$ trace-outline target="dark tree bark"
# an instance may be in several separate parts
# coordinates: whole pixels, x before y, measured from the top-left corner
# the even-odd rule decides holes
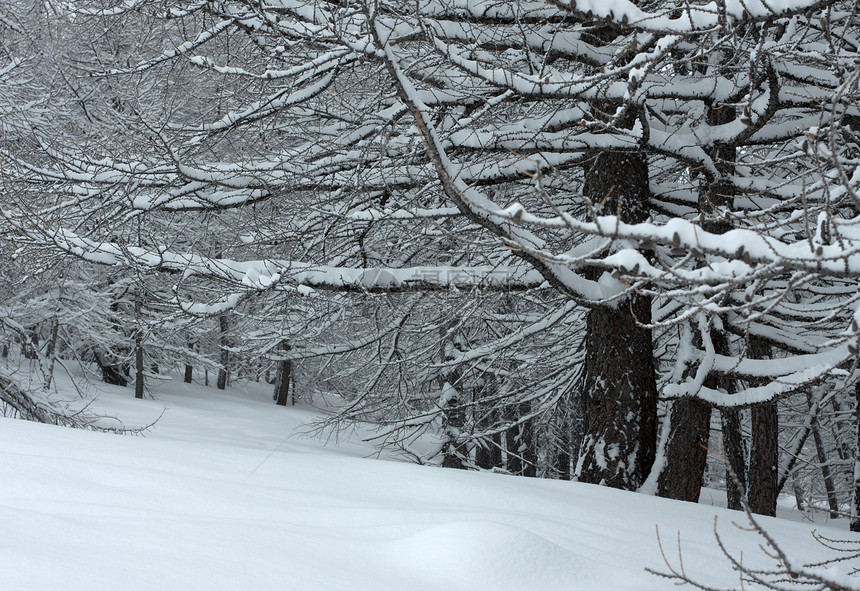
[[[751,410],[751,433],[750,454],[747,479],[749,508],[754,513],[775,516],[779,481],[779,449],[778,440],[779,428],[778,411],[776,401],[754,406]],[[748,353],[751,358],[762,359],[770,357],[770,348],[762,339],[751,337],[748,344]]]
[[[720,213],[725,209],[732,209],[734,189],[728,178],[733,173],[737,150],[734,145],[718,143],[713,146],[710,152],[716,174],[705,179],[699,194],[699,207],[704,214],[701,224],[703,229],[709,232],[722,234],[732,229],[730,224]],[[731,409],[724,409],[720,411],[723,440],[723,452],[727,466],[726,481],[728,508],[742,510],[742,500],[746,494],[746,450],[741,429],[741,416],[739,411]],[[721,125],[729,123],[736,118],[735,109],[728,105],[719,105],[708,104],[706,118],[709,125]],[[729,354],[729,348],[725,334],[712,331],[712,340],[716,353]],[[722,388],[731,393],[736,390],[731,379],[712,377],[705,382],[711,388]]]
[[[141,341],[136,336],[135,351],[135,398],[140,399],[144,398],[145,383],[144,368],[144,352]]]
[[[226,315],[219,316],[220,340],[220,366],[218,372],[216,385],[219,390],[224,390],[227,384],[230,358],[229,349],[229,322]]]
[[[445,447],[443,453],[443,458],[442,467],[457,469],[467,469],[467,466],[462,455],[459,453],[460,447],[455,441],[450,441],[445,443]]]
[[[802,450],[811,433],[821,411],[820,397],[814,399],[808,395],[807,400],[809,407],[809,413],[805,420],[805,426],[787,453],[788,457],[785,467],[782,468],[779,475],[777,487],[777,495],[782,491],[789,477],[793,477],[795,468]]]
[[[532,418],[522,420],[531,413],[531,404],[527,403],[512,404],[505,407],[505,420],[512,425],[505,432],[506,463],[505,467],[508,472],[512,474],[532,477],[536,475],[537,454],[535,449],[534,422]]]
[[[288,400],[293,406],[295,403],[294,396],[290,398],[290,389],[292,361],[288,359],[278,362],[278,368],[275,386],[275,391],[274,396],[276,404],[282,406],[287,406]],[[281,351],[288,352],[291,348],[290,344],[286,341],[282,341],[280,347]]]
[[[24,342],[23,353],[25,358],[29,360],[34,360],[38,358],[39,335],[37,329],[33,328],[30,332],[28,340]]]
[[[444,431],[447,435],[447,439],[443,445],[442,453],[443,457],[442,466],[447,468],[464,469],[469,468],[468,449],[462,435],[466,419],[465,409],[461,403],[458,392],[454,395],[448,400],[444,410],[443,427]],[[454,388],[450,383],[444,383],[443,388]]]
[[[190,364],[185,364],[184,371],[184,382],[190,384],[193,380],[193,366]]]
[[[505,433],[506,463],[506,469],[510,474],[521,475],[523,468],[523,462],[520,455],[520,445],[518,428],[509,428]]]
[[[503,464],[501,435],[497,433],[485,438],[478,442],[475,452],[475,464],[477,468],[486,469],[501,468]]]
[[[657,485],[657,495],[662,497],[693,502],[698,502],[707,461],[708,447],[712,409],[710,404],[696,399],[681,399],[673,401],[668,419],[670,423],[670,431],[665,451],[666,463],[659,475]]]
[[[135,398],[140,399],[144,399],[144,378],[144,360],[143,337],[143,330],[141,324],[141,303],[138,295],[135,299],[135,318],[137,325],[134,338],[135,350]]]
[[[51,337],[48,344],[47,353],[48,364],[46,369],[45,384],[46,389],[50,388],[53,381],[55,364],[57,357],[57,348],[59,340],[59,322],[57,318],[53,317],[52,322]]]
[[[727,507],[736,510],[743,510],[743,500],[746,494],[746,450],[741,429],[741,416],[740,411],[733,409],[721,409],[721,417],[723,441],[723,452],[727,468],[726,484],[727,492]]]
[[[651,298],[635,295],[613,307],[601,306],[591,309],[587,316],[586,352],[582,394],[583,434],[578,461],[577,480],[628,490],[636,490],[648,476],[656,454],[656,414],[657,392],[651,331],[638,325],[651,323]],[[648,171],[646,158],[642,153],[602,151],[593,156],[592,164],[585,172],[584,194],[595,204],[602,204],[602,212],[606,214],[618,213],[623,221],[633,223],[644,221],[648,215]]]
[[[494,433],[478,441],[475,450],[475,467],[482,469],[503,468],[502,439],[500,433]],[[487,429],[497,426],[499,419],[499,412],[491,405],[477,404],[475,412],[476,416],[475,427],[476,433],[481,433]],[[498,391],[497,379],[495,374],[485,374],[483,388],[475,395],[480,399],[494,396]]]
[[[583,391],[584,433],[580,451],[578,480],[628,490],[635,490],[644,482],[652,466],[656,451],[656,407],[657,393],[652,351],[651,331],[640,328],[630,311],[595,308],[588,315],[584,387]],[[630,303],[640,322],[650,322],[650,299],[634,297]]]
[[[835,450],[840,460],[847,462],[853,460],[853,455],[851,449],[852,444],[846,441],[846,433],[854,430],[844,427],[845,419],[845,415],[839,397],[834,396],[829,399],[830,404],[833,408],[833,415],[828,423],[831,431],[832,438],[835,443]]]
[[[754,513],[765,515],[776,516],[779,450],[778,445],[778,431],[779,427],[777,407],[775,401],[756,406],[751,409],[751,416],[752,436],[750,448],[750,457],[748,473],[748,498],[750,510]]]
[[[801,488],[797,482],[796,479],[792,479],[792,485],[793,493],[795,498],[796,508],[801,512],[806,510],[806,506]]]
[[[743,509],[743,500],[747,494],[746,467],[747,450],[742,431],[741,411],[736,409],[724,409],[720,410],[722,438],[722,451],[726,468],[726,481],[727,503],[728,508],[738,510]],[[736,393],[736,384],[733,379],[721,376],[710,375],[703,384],[710,389],[721,389],[730,394]],[[728,342],[725,333],[713,330],[710,335],[716,354],[730,355]]]
[[[103,354],[97,351],[93,351],[94,359],[102,374],[103,382],[113,385],[124,386],[128,386],[130,371],[128,365],[115,362],[110,354]]]
[[[121,346],[111,350],[94,350],[93,353],[95,362],[101,371],[104,382],[113,385],[127,386],[130,381],[131,370],[130,363],[124,359],[130,358],[131,347]],[[128,287],[123,287],[121,292],[113,293],[108,320],[112,328],[124,343],[127,339],[131,340],[123,328],[124,324],[119,320],[118,316],[123,299],[128,293]],[[119,358],[124,360],[120,362]]]
[[[825,447],[819,429],[820,422],[816,421],[812,426],[812,434],[816,450],[816,456],[822,475],[831,518],[837,518],[839,515],[839,505]],[[811,395],[807,392],[807,401],[811,408],[813,403]]]
[[[454,367],[440,377],[442,396],[447,398],[442,409],[443,431],[447,440],[442,445],[442,466],[447,468],[466,469],[470,467],[469,448],[463,436],[466,423],[466,410],[462,403],[462,395],[459,390],[462,386],[462,373],[460,367]],[[444,363],[454,359],[454,351],[458,350],[457,344],[458,338],[456,334],[456,320],[453,319],[445,325],[439,327],[440,344],[439,359]]]
[[[569,413],[565,413],[559,429],[557,441],[557,447],[553,469],[557,478],[563,480],[570,480],[573,475],[573,442],[572,425],[570,419]]]
[[[850,530],[854,532],[860,532],[860,381],[856,381],[854,387],[855,409],[855,441],[854,460],[855,464],[854,469],[853,495],[852,512],[850,523]]]
[[[50,359],[54,358],[56,354],[56,350],[59,338],[59,324],[58,320],[55,316],[52,320],[51,336],[47,346],[46,356]]]
[[[535,423],[534,417],[520,422],[517,437],[519,442],[518,455],[520,456],[522,464],[520,474],[527,477],[535,477],[537,474],[537,461],[538,461],[536,444]],[[530,403],[526,402],[517,405],[517,413],[520,419],[529,415],[532,411]]]

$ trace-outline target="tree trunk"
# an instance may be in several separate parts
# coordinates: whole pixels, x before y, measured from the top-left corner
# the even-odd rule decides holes
[[[442,466],[448,468],[465,469],[470,466],[469,450],[466,442],[463,437],[466,424],[466,413],[459,390],[462,386],[462,377],[461,368],[455,367],[446,372],[440,379],[441,384],[442,400],[440,404],[442,411],[443,432],[446,439],[442,447],[443,460]],[[444,363],[454,359],[454,353],[457,349],[457,337],[455,333],[456,319],[439,326],[440,345],[439,356],[440,361]]]
[[[135,296],[135,318],[137,325],[134,338],[135,348],[135,399],[144,399],[144,360],[143,337],[143,330],[141,324],[141,308],[140,295]]]
[[[776,401],[754,406],[751,410],[751,435],[750,458],[748,472],[748,498],[750,510],[754,513],[765,515],[776,516],[777,489],[779,472],[779,454],[778,439],[779,425]]]
[[[46,357],[49,359],[54,359],[56,355],[56,351],[58,340],[59,322],[57,318],[53,316],[51,326],[51,336],[47,346]]]
[[[52,320],[51,338],[48,344],[47,355],[48,364],[45,373],[45,389],[49,389],[52,385],[57,355],[57,347],[59,336],[59,321],[55,316]]]
[[[710,404],[696,399],[680,399],[672,402],[669,418],[670,426],[669,437],[664,452],[666,459],[665,465],[660,472],[657,483],[657,495],[661,497],[694,502],[698,502],[707,460],[712,409]]]
[[[184,373],[184,382],[190,384],[193,380],[193,366],[190,364],[185,364]]]
[[[767,403],[751,407],[751,432],[750,455],[747,475],[749,508],[754,513],[775,516],[778,493],[779,475],[779,420],[776,400]],[[770,347],[761,338],[751,337],[748,343],[748,353],[751,358],[764,359],[770,356]]]
[[[820,392],[814,398],[807,396],[807,401],[810,406],[808,414],[804,421],[805,423],[799,437],[795,437],[795,441],[790,449],[786,450],[787,461],[785,467],[780,470],[777,486],[777,496],[782,491],[789,477],[794,477],[794,470],[803,448],[818,418],[821,408],[820,404],[822,393]]]
[[[806,505],[804,501],[802,490],[796,479],[797,478],[792,478],[792,483],[793,493],[795,498],[796,508],[802,512],[806,510]]]
[[[854,388],[855,406],[855,438],[854,461],[853,490],[853,494],[852,511],[850,525],[850,530],[854,532],[860,532],[860,379],[855,384]]]
[[[729,509],[743,510],[743,500],[746,494],[746,452],[741,427],[741,411],[734,409],[724,409],[720,411],[721,417],[723,441],[723,453],[725,458],[726,468],[727,505]]]
[[[733,174],[737,151],[735,146],[717,142],[709,151],[717,175],[708,176],[699,193],[699,208],[704,214],[701,225],[704,230],[713,233],[722,234],[732,229],[731,225],[721,214],[721,210],[732,208],[733,202],[734,186],[726,179]],[[727,468],[726,479],[728,508],[739,510],[743,508],[742,501],[746,493],[746,450],[741,429],[741,412],[733,409],[720,410],[723,441],[723,452]],[[724,125],[736,119],[734,106],[720,104],[707,104],[706,119],[709,125]],[[729,347],[725,334],[713,332],[712,339],[716,353],[721,354],[729,354]],[[708,387],[723,387],[730,393],[735,391],[731,379],[710,377]]]
[[[824,444],[819,429],[820,422],[816,421],[812,426],[812,434],[816,449],[816,456],[822,475],[831,518],[837,518],[839,515],[839,506],[834,484]],[[807,390],[807,400],[810,407],[812,406],[812,398]]]
[[[136,336],[135,343],[135,398],[140,399],[144,398],[145,377],[144,374],[144,352],[141,341]]]
[[[219,316],[220,340],[220,366],[218,372],[216,385],[219,390],[225,390],[228,380],[228,371],[230,358],[229,351],[229,341],[228,337],[229,327],[229,322],[226,315]]]
[[[554,467],[556,478],[563,480],[569,480],[573,477],[572,464],[573,460],[572,453],[573,445],[572,428],[569,413],[565,413],[560,421],[560,425],[555,456]]]
[[[720,410],[722,438],[722,452],[726,469],[726,482],[727,504],[728,508],[736,510],[743,510],[743,500],[747,494],[746,469],[746,447],[742,432],[741,411],[736,409],[724,408]],[[731,394],[736,392],[736,385],[733,379],[719,376],[710,376],[704,382],[705,386],[714,389],[720,388]],[[717,331],[712,331],[711,337],[716,353],[726,355],[730,353],[725,334]]]
[[[518,430],[515,426],[505,432],[506,463],[505,468],[511,474],[520,475],[522,472],[523,463],[519,453],[519,443]]]
[[[475,451],[475,466],[482,469],[502,468],[503,463],[501,433],[494,433],[487,437],[482,437],[477,443]],[[474,411],[476,418],[475,430],[478,435],[488,429],[494,428],[498,425],[499,412],[491,405],[477,404]],[[484,376],[483,388],[476,394],[481,399],[495,396],[498,392],[497,378],[494,374],[488,373]]]
[[[286,406],[288,402],[295,405],[295,400],[290,398],[290,388],[292,361],[289,359],[278,361],[278,368],[275,386],[275,400],[277,405]],[[282,341],[280,345],[280,350],[286,352],[292,349],[288,341]]]
[[[533,418],[522,420],[531,413],[531,405],[527,402],[515,404],[511,404],[505,407],[505,420],[512,425],[505,431],[506,469],[510,474],[534,477],[536,473],[537,454],[535,450],[534,431],[534,422]]]
[[[653,463],[656,451],[656,407],[657,393],[653,361],[651,331],[637,326],[637,321],[647,324],[650,320],[650,298],[636,296],[629,301],[628,309],[595,308],[588,313],[584,387],[582,392],[584,432],[577,465],[577,480],[628,490],[636,490],[646,479]],[[636,318],[630,312],[629,308],[633,308]]]
[[[488,469],[499,468],[503,466],[501,435],[497,433],[479,440],[475,452],[475,466],[481,469]]]
[[[613,307],[603,306],[592,308],[587,315],[586,351],[582,394],[583,436],[578,455],[576,474],[577,480],[628,490],[636,490],[648,476],[656,454],[657,423],[656,416],[657,392],[651,331],[638,325],[651,323],[651,300],[647,297],[634,295]],[[603,150],[593,154],[593,164],[586,169],[583,190],[586,197],[606,215],[617,214],[627,223],[641,222],[648,218],[650,197],[647,158],[641,153]],[[594,270],[593,275],[597,279],[603,271]]]
[[[527,477],[536,477],[537,473],[537,463],[538,459],[536,445],[535,422],[534,418],[530,418],[520,423],[519,430],[519,455],[521,456],[523,463],[521,474]],[[523,402],[518,405],[518,413],[520,417],[528,416],[532,411],[531,404],[527,402]]]
[[[33,328],[30,332],[29,337],[24,344],[24,357],[29,360],[33,360],[38,359],[38,355],[39,335],[37,329]]]
[[[444,382],[443,387],[443,396],[447,397],[443,414],[443,430],[447,438],[442,447],[443,458],[442,466],[447,468],[464,469],[468,468],[468,449],[462,437],[466,417],[464,408],[460,400],[460,393],[448,382]]]
[[[851,421],[846,421],[846,416],[843,410],[842,405],[837,396],[830,397],[830,403],[833,408],[834,413],[833,418],[830,422],[830,427],[833,439],[836,445],[836,451],[840,459],[847,462],[853,459],[850,442],[845,440],[847,433],[854,432],[850,427],[846,428],[844,423]]]
[[[103,355],[99,351],[94,351],[93,354],[96,364],[102,373],[103,382],[108,384],[122,386],[127,386],[129,381],[129,373],[128,366],[114,362],[111,358],[111,354]]]

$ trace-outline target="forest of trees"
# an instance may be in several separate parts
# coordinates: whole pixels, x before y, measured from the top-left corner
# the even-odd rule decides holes
[[[79,361],[99,379],[145,396],[147,381],[173,374],[223,387],[236,380],[270,381],[276,405],[330,403],[325,429],[342,429],[360,420],[377,426],[378,441],[430,464],[581,481],[695,502],[703,485],[727,487],[730,506],[773,516],[779,493],[794,493],[798,506],[852,514],[852,529],[860,531],[860,434],[860,325],[860,4],[855,0],[417,0],[7,0],[0,4],[0,157],[4,355],[16,350],[38,362],[46,390],[59,366]],[[4,377],[1,396],[9,411],[44,421],[63,417]],[[437,443],[430,454],[416,455],[409,444],[420,437]]]

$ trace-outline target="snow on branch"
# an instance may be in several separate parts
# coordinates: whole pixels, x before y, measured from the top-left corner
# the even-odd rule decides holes
[[[617,216],[600,216],[590,223],[567,214],[551,217],[539,217],[527,212],[522,205],[516,204],[507,208],[492,210],[491,215],[505,217],[519,224],[548,228],[567,229],[589,235],[607,237],[619,241],[629,240],[637,244],[662,244],[694,253],[715,255],[726,258],[725,262],[716,262],[705,268],[688,271],[686,280],[700,284],[721,283],[729,279],[737,280],[746,275],[752,277],[755,264],[777,264],[781,269],[822,273],[832,277],[860,277],[860,245],[850,241],[828,244],[813,243],[806,239],[789,242],[748,229],[734,229],[722,234],[705,231],[699,224],[675,217],[662,224],[649,222],[634,224],[623,223]],[[680,270],[666,271],[653,264],[638,250],[626,248],[602,260],[604,265],[641,278],[671,280]]]
[[[371,268],[328,266],[288,260],[258,260],[242,261],[122,245],[115,243],[94,241],[67,230],[47,231],[55,245],[64,252],[94,263],[113,266],[138,267],[181,273],[184,279],[194,276],[224,281],[259,291],[273,289],[298,290],[308,294],[308,289],[367,292],[384,292],[418,290],[471,290],[475,289],[504,290],[521,290],[541,287],[545,281],[538,272],[525,267],[497,266],[423,266],[399,268]],[[209,309],[190,310],[201,314],[208,313]],[[224,304],[234,306],[236,302],[232,300]]]
[[[184,55],[208,42],[235,24],[234,19],[226,19],[217,23],[212,27],[199,33],[195,39],[187,41],[172,49],[164,51],[161,55],[153,59],[142,62],[131,68],[118,69],[114,69],[92,72],[91,76],[98,77],[102,77],[143,72],[163,63],[173,59],[180,55]]]
[[[734,394],[728,395],[723,391],[707,387],[691,379],[679,384],[665,384],[662,394],[668,398],[677,398],[694,397],[712,404],[716,407],[725,408],[741,408],[769,402],[779,397],[793,392],[807,385],[821,380],[824,376],[831,375],[842,366],[856,357],[856,349],[852,345],[844,344],[808,357],[813,365],[804,367],[792,358],[783,361],[790,362],[796,371],[779,376],[766,385],[747,388]]]
[[[827,0],[729,0],[699,4],[686,3],[682,9],[676,11],[674,6],[661,12],[648,12],[639,8],[635,3],[628,0],[551,0],[551,3],[561,8],[592,18],[599,18],[616,24],[634,26],[640,29],[655,32],[681,34],[715,28],[721,25],[723,19],[733,24],[767,21],[815,9],[827,4]]]

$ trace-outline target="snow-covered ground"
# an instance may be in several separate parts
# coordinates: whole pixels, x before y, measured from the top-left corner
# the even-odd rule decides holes
[[[716,586],[741,587],[714,540],[714,517],[727,545],[749,564],[773,564],[758,547],[760,539],[731,525],[743,516],[708,504],[693,505],[581,484],[440,469],[378,458],[359,435],[334,443],[300,436],[315,415],[313,409],[273,406],[268,387],[254,385],[223,391],[177,381],[153,383],[154,400],[134,401],[131,389],[104,387],[94,408],[123,418],[128,427],[145,424],[165,413],[145,436],[120,436],[0,419],[0,589],[9,591],[178,590],[232,591],[343,590],[395,591],[618,590],[675,589],[675,584],[647,573],[644,568],[666,570],[657,541],[658,527],[667,559],[678,565],[678,539],[687,574]],[[789,553],[808,561],[829,555],[810,536],[813,527],[833,536],[850,537],[849,533],[820,524],[761,519]]]

